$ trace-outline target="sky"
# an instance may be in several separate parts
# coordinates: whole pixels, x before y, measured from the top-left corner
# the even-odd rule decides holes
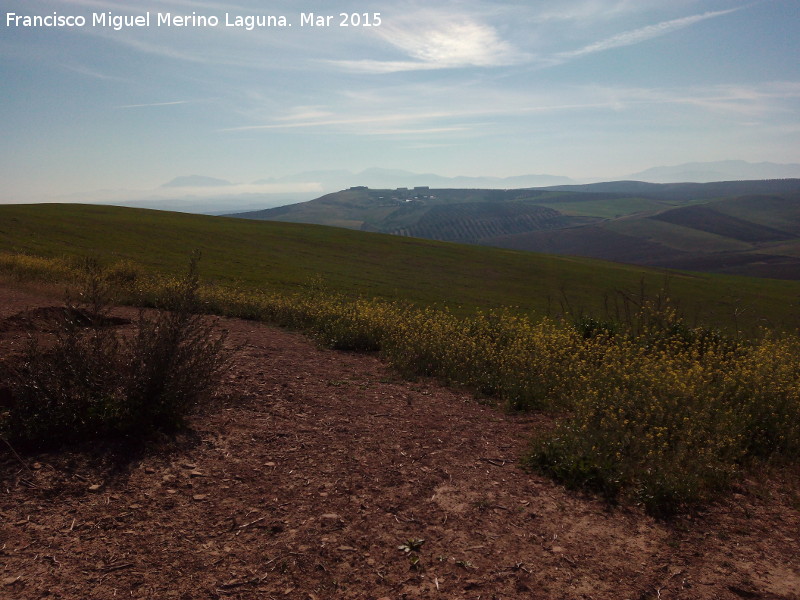
[[[228,180],[249,189],[298,191],[302,185],[268,181],[305,171],[344,169],[356,172],[373,167],[446,175],[507,176],[542,173],[576,178],[615,178],[655,166],[730,159],[800,163],[800,2],[793,0],[449,0],[438,2],[415,0],[204,0],[0,0],[0,160],[1,202],[56,200],[88,193],[113,195],[121,190],[152,190],[176,177],[195,174]],[[229,26],[237,17],[285,16],[285,27]],[[113,27],[110,19],[150,15],[149,25]],[[49,17],[54,26],[25,26],[25,17]],[[302,24],[301,15],[313,13],[329,26]],[[176,16],[192,16],[184,26],[175,25]],[[106,24],[93,22],[93,15],[106,15]]]

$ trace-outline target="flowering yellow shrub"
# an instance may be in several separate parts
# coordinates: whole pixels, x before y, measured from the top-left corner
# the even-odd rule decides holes
[[[668,513],[707,500],[730,483],[751,460],[777,458],[797,462],[800,437],[800,343],[796,336],[770,337],[749,343],[736,343],[684,328],[676,317],[667,327],[647,328],[633,336],[597,337],[586,340],[584,358],[573,376],[566,400],[571,412],[553,431],[536,438],[529,464],[570,485],[592,488],[613,499],[621,495],[633,498],[654,513]]]
[[[45,258],[24,254],[0,252],[0,272],[19,281],[29,280],[48,281],[60,281],[75,278],[78,274],[76,269],[65,260]]]

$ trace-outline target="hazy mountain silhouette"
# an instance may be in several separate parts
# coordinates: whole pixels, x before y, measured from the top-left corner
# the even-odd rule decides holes
[[[726,161],[685,163],[680,165],[655,167],[627,176],[626,179],[630,179],[655,183],[668,183],[691,182],[704,183],[720,181],[795,178],[800,177],[800,164],[778,164],[769,162],[753,163],[740,160],[728,160]]]
[[[225,180],[206,176],[196,175],[191,175],[187,176],[179,176],[164,184],[160,187],[220,187],[233,185],[232,182]]]

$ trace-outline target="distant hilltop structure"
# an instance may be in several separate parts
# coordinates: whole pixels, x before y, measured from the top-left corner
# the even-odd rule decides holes
[[[412,188],[414,192],[426,192],[430,191],[430,186],[416,186]],[[350,191],[361,191],[368,190],[371,188],[361,185],[363,186],[352,186],[347,189]],[[407,187],[397,187],[396,191],[402,192],[406,192],[410,189]]]
[[[399,187],[395,189],[395,194],[392,199],[406,202],[424,200],[435,199],[435,196],[431,192],[429,186],[416,186],[410,190],[406,187]]]
[[[414,186],[413,188],[403,187],[397,187],[390,199],[396,202],[405,202],[434,199],[437,197],[431,193],[430,186]],[[351,186],[346,191],[375,191],[366,186]],[[377,200],[383,200],[385,196],[379,196]]]

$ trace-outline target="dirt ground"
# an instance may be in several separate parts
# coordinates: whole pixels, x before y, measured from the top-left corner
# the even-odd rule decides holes
[[[0,599],[220,598],[321,600],[326,598],[387,599],[441,598],[446,599],[800,599],[800,505],[797,481],[785,473],[743,484],[733,496],[699,514],[669,522],[653,520],[635,507],[613,507],[565,489],[519,466],[532,430],[547,423],[542,416],[510,414],[477,402],[468,392],[449,390],[431,381],[404,382],[375,356],[324,350],[300,335],[253,322],[220,320],[238,354],[220,400],[197,411],[189,432],[124,459],[105,449],[16,456],[0,441]],[[32,324],[46,331],[48,311],[35,310],[59,305],[58,297],[1,284],[0,295],[0,357],[19,351]],[[133,318],[133,309],[117,309],[116,316]]]

